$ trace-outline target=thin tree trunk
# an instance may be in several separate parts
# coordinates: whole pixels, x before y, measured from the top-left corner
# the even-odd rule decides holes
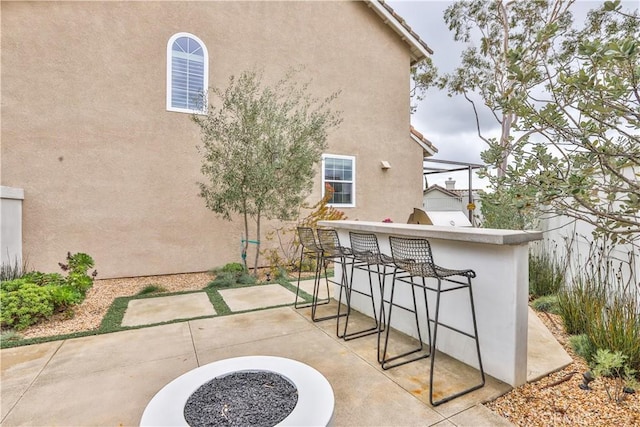
[[[253,270],[254,270],[254,277],[257,277],[257,270],[260,252],[261,238],[260,240],[261,226],[261,214],[259,208],[258,210],[256,220],[256,252]]]
[[[242,255],[242,259],[244,270],[248,271],[246,259],[248,250],[249,241],[248,218],[246,206],[246,199],[243,202],[244,221],[245,235],[242,244],[243,250]]]

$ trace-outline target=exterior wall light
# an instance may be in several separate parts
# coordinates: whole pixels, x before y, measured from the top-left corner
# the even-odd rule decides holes
[[[390,162],[382,160],[384,161],[381,161],[381,169],[386,170],[391,168]]]

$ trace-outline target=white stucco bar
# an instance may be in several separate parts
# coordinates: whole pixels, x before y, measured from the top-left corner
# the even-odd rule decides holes
[[[377,235],[381,251],[390,255],[389,235],[428,239],[431,244],[435,263],[446,268],[459,269],[473,269],[477,276],[472,283],[483,365],[486,373],[515,387],[525,383],[527,375],[528,276],[528,242],[542,239],[542,233],[537,231],[524,231],[451,227],[359,221],[319,221],[319,226],[335,228],[338,232],[342,245],[349,246],[349,231],[369,232]],[[471,333],[472,325],[468,294],[465,290],[442,294],[440,316],[442,322]],[[444,328],[439,328],[437,349],[477,368],[474,340]],[[415,337],[417,333],[410,314],[395,309],[392,326]],[[399,282],[393,300],[409,306],[411,295],[410,286]],[[352,304],[355,309],[371,315],[371,308],[361,296],[354,294]],[[354,288],[368,286],[367,273],[355,271]],[[435,312],[435,293],[429,291],[427,296],[431,317]],[[426,340],[426,313],[423,305],[421,309],[423,339]],[[336,265],[336,276],[343,273]],[[387,279],[388,286],[391,281],[390,275]]]

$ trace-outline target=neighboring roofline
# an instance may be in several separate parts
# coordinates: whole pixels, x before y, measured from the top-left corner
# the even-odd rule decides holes
[[[417,33],[415,33],[402,17],[395,12],[384,0],[369,0],[365,3],[371,8],[383,19],[384,23],[391,27],[410,47],[411,55],[411,66],[425,59],[430,55],[433,54],[433,50],[423,41]]]
[[[410,134],[411,138],[423,148],[424,153],[426,153],[426,155],[422,157],[432,156],[436,154],[438,150],[435,146],[418,131],[412,126],[410,126]]]
[[[423,191],[423,195],[437,190],[445,194],[455,198],[461,198],[462,196],[455,193],[437,184],[433,184]]]

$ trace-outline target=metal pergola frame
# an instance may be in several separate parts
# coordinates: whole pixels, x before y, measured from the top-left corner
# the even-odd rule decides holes
[[[447,160],[433,159],[429,157],[425,157],[423,160],[423,177],[433,174],[438,174],[448,172],[454,172],[467,170],[469,183],[468,194],[468,202],[469,204],[473,203],[472,188],[472,182],[473,170],[478,169],[485,168],[485,165]],[[448,165],[451,167],[438,167],[425,165],[425,163],[434,163]],[[472,211],[468,210],[469,221],[473,223],[472,215]]]

